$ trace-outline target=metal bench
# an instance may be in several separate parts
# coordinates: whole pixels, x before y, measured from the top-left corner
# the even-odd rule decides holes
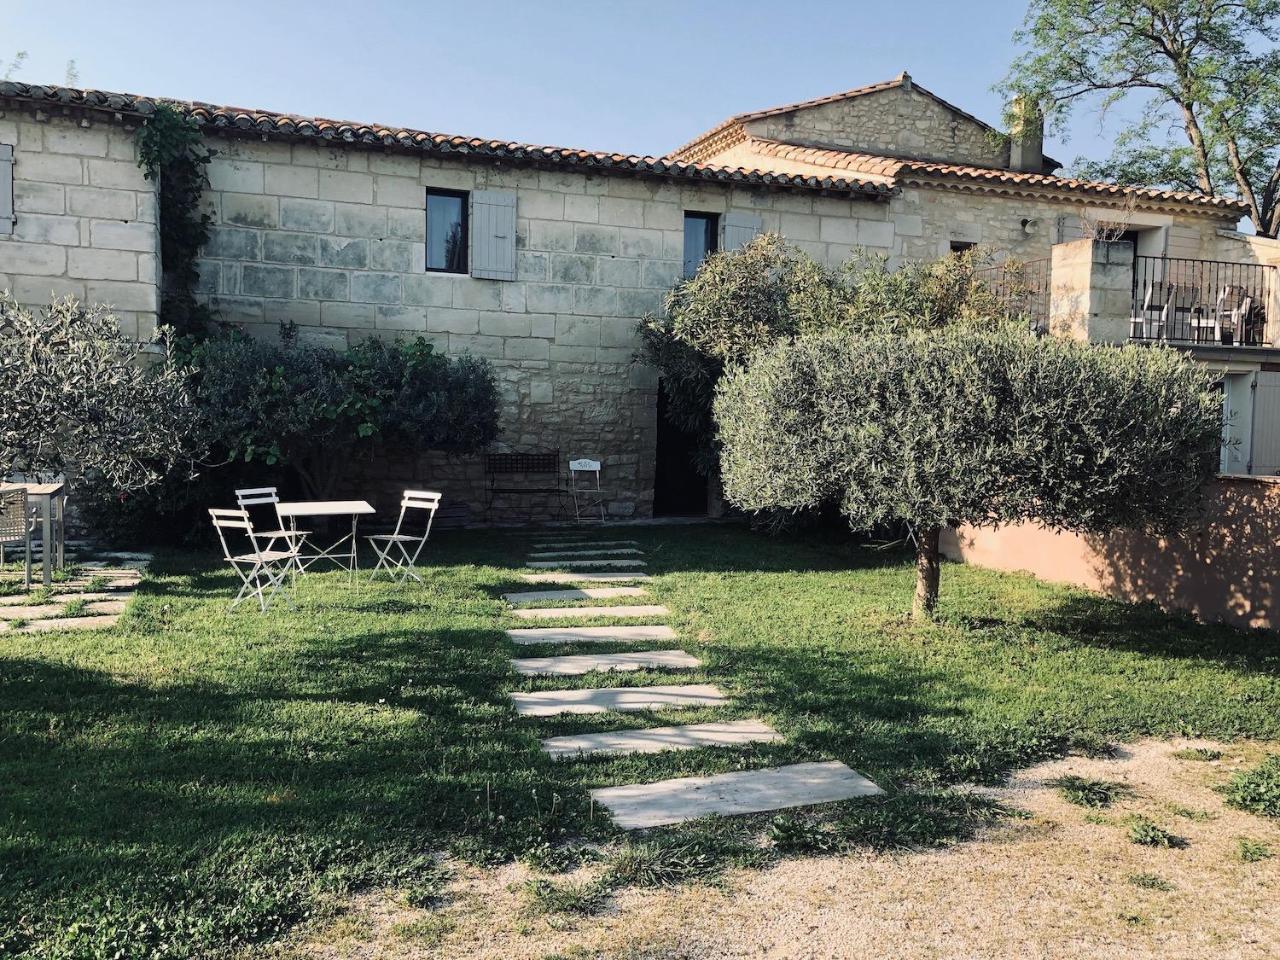
[[[502,453],[486,455],[485,472],[487,480],[487,490],[485,507],[486,519],[490,518],[495,500],[501,496],[555,496],[560,517],[566,514],[564,499],[567,492],[561,480],[561,467],[560,452],[556,450],[542,453]],[[516,483],[522,477],[526,482]]]

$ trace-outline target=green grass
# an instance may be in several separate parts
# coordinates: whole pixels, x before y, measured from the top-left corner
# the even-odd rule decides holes
[[[1232,806],[1258,814],[1273,817],[1280,817],[1280,753],[1269,757],[1256,767],[1235,775],[1226,788],[1226,798]]]
[[[159,553],[128,614],[109,631],[0,635],[0,952],[50,958],[184,958],[277,935],[312,914],[323,901],[372,887],[399,889],[412,902],[429,905],[441,895],[440,851],[486,865],[586,841],[600,843],[608,887],[713,880],[724,867],[825,850],[914,848],[961,841],[1003,811],[953,785],[997,781],[1015,766],[1146,735],[1280,739],[1280,651],[1273,642],[1018,577],[947,565],[937,624],[906,622],[913,584],[910,558],[836,543],[767,538],[734,527],[629,529],[649,555],[653,601],[668,604],[682,646],[705,662],[680,680],[717,683],[735,698],[726,708],[538,719],[517,718],[505,694],[563,684],[511,674],[503,626],[514,626],[498,596],[517,588],[525,537],[469,532],[433,538],[425,586],[348,586],[342,574],[307,577],[299,593],[301,612],[223,614],[234,583],[212,556]],[[789,815],[697,824],[624,840],[589,798],[589,788],[822,759],[841,759],[885,787],[888,795]],[[553,762],[538,749],[540,736],[757,716],[772,724],[787,740],[751,748]],[[520,648],[529,655],[643,648],[625,645]],[[627,685],[672,682],[670,673],[627,674]],[[585,892],[537,895],[547,904],[590,901]],[[604,687],[618,678],[588,675],[565,685]]]
[[[1147,817],[1140,815],[1135,815],[1130,819],[1127,833],[1130,841],[1134,844],[1151,847],[1168,849],[1186,846],[1185,840],[1171,833]]]
[[[1064,799],[1073,804],[1093,808],[1107,808],[1116,800],[1129,792],[1125,786],[1112,782],[1081,777],[1076,775],[1066,775],[1050,782]]]
[[[61,612],[62,617],[79,617],[85,615],[88,610],[88,603],[82,598],[74,598],[66,602]]]
[[[1188,748],[1175,751],[1173,755],[1176,759],[1203,762],[1212,762],[1221,759],[1223,755],[1221,750],[1209,748]]]
[[[1132,885],[1142,889],[1164,892],[1170,892],[1175,889],[1173,885],[1156,874],[1146,873],[1138,873],[1127,876],[1127,881]]]
[[[1243,863],[1259,863],[1271,858],[1275,855],[1269,845],[1264,841],[1242,837],[1237,841],[1237,858]]]

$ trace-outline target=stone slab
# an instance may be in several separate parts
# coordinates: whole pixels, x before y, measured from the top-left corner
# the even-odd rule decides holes
[[[529,559],[537,560],[558,559],[591,558],[605,556],[638,556],[643,555],[644,551],[633,548],[625,548],[621,548],[533,552],[529,554]]]
[[[517,592],[504,594],[503,599],[515,606],[538,602],[559,601],[567,602],[581,600],[644,596],[648,592],[641,587],[618,587],[582,588],[575,589]]]
[[[796,764],[775,768],[698,777],[679,778],[647,784],[637,784],[591,790],[592,798],[609,810],[618,826],[624,829],[639,829],[673,824],[713,815],[730,816],[806,806],[880,794],[882,790],[868,779],[839,761]]]
[[[148,561],[138,561],[110,562],[102,560],[82,561],[75,565],[91,571],[95,574],[108,575],[114,574],[123,575],[130,572],[136,572],[146,569]]]
[[[716,723],[710,723],[555,737],[542,740],[543,750],[555,758],[593,755],[652,754],[666,751],[746,745],[752,743],[782,741],[783,737],[761,720],[741,720]]]
[[[641,687],[623,687],[573,690],[557,690],[510,694],[518,713],[527,716],[544,716],[689,708],[703,706],[719,706],[728,702],[724,694],[712,684],[693,684]]]
[[[555,572],[521,574],[521,580],[530,583],[548,583],[561,584],[601,582],[629,582],[642,581],[651,579],[650,575],[645,573]]]
[[[602,567],[621,568],[636,568],[648,566],[645,561],[632,559],[590,559],[566,560],[542,561],[527,561],[525,567],[535,569],[553,569],[566,567],[583,568],[598,568]]]
[[[602,642],[637,642],[676,640],[676,633],[671,627],[663,625],[619,625],[613,626],[539,628],[519,628],[506,631],[507,637],[515,643],[522,645],[545,643]]]
[[[595,548],[638,547],[638,541],[632,540],[599,541],[579,540],[566,540],[555,542],[543,542],[530,544],[533,549]]]
[[[55,618],[34,620],[20,628],[12,628],[8,623],[0,623],[0,631],[10,631],[22,633],[61,630],[84,630],[104,628],[112,626],[120,619],[119,615],[102,615],[67,618]]]
[[[649,604],[644,605],[591,606],[513,609],[511,615],[521,619],[555,619],[571,617],[585,618],[608,617],[622,618],[641,617],[659,617],[668,615],[670,611],[666,606]]]
[[[660,650],[655,651],[613,654],[592,654],[516,659],[510,661],[514,669],[522,675],[536,675],[559,676],[580,675],[596,671],[609,672],[648,669],[692,669],[701,665],[701,661],[682,650]]]
[[[66,601],[40,604],[12,605],[0,607],[0,619],[6,620],[17,619],[41,619],[60,616],[66,607]],[[86,602],[86,613],[97,615],[122,613],[129,599],[114,598],[102,600]],[[83,599],[72,594],[73,599]]]

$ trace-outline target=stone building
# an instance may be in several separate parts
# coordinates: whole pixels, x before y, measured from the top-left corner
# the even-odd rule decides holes
[[[305,341],[339,347],[368,336],[424,335],[452,355],[467,351],[493,361],[504,396],[502,449],[600,458],[615,517],[647,516],[657,509],[704,509],[705,495],[685,464],[680,439],[660,416],[656,373],[634,363],[637,317],[661,309],[663,294],[709,250],[737,248],[761,231],[777,232],[824,263],[837,265],[861,247],[900,262],[979,244],[1028,262],[1047,259],[1054,244],[1109,223],[1148,257],[1241,259],[1248,244],[1232,232],[1243,208],[1230,199],[1085,182],[1055,176],[1034,132],[1010,139],[903,76],[833,96],[735,116],[666,156],[634,156],[489,140],[198,103],[178,104],[198,122],[215,151],[206,203],[215,223],[200,265],[200,292],[224,319],[260,336],[276,337],[281,321],[296,323]],[[159,269],[154,185],[139,170],[133,134],[157,103],[146,97],[0,82],[0,284],[31,305],[63,293],[113,304],[129,330],[145,337],[155,326]],[[364,481],[391,491],[407,482],[430,484],[479,511],[483,498],[483,458],[379,464]]]

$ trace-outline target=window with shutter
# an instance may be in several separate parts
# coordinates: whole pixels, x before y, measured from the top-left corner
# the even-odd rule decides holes
[[[15,218],[14,213],[14,191],[13,187],[14,177],[13,172],[14,166],[13,145],[0,144],[0,235],[11,235],[14,231]]]
[[[507,191],[477,190],[470,194],[471,275],[479,279],[516,280],[516,193]]]
[[[762,221],[759,215],[739,212],[728,212],[723,219],[723,236],[722,249],[729,251],[739,249],[747,244],[762,231]]]

